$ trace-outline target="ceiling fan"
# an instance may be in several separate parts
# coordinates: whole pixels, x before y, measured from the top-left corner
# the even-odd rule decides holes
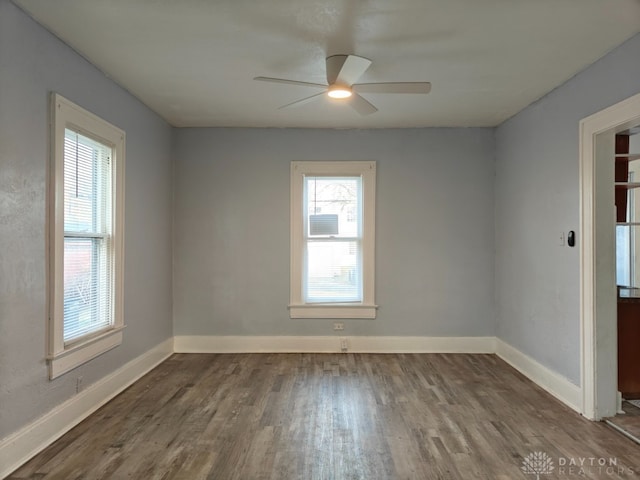
[[[279,107],[280,109],[300,106],[320,98],[326,93],[330,98],[343,99],[358,113],[364,115],[375,113],[378,109],[372,104],[360,95],[361,93],[420,94],[426,94],[430,92],[432,85],[428,82],[394,82],[372,83],[356,83],[372,63],[369,59],[354,55],[334,55],[326,58],[327,85],[323,84],[268,77],[255,77],[254,80],[275,83],[279,83],[319,88],[326,90]]]

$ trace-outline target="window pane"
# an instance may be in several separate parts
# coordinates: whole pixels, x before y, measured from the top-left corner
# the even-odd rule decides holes
[[[356,241],[316,241],[310,240],[307,242],[306,261],[307,271],[306,302],[312,303],[327,302],[357,302],[362,301],[360,242]]]
[[[617,285],[620,286],[631,287],[631,234],[631,227],[618,225],[616,228],[616,269]]]
[[[111,148],[69,129],[65,129],[64,158],[64,231],[106,233],[110,227],[109,202],[109,171]]]
[[[64,243],[64,342],[69,341],[107,327],[111,325],[110,302],[110,271],[107,252],[107,240],[96,238],[65,238]]]
[[[310,303],[355,302],[362,301],[362,272],[360,247],[361,225],[361,176],[345,177],[305,177],[305,201],[307,245],[306,256],[306,276],[305,301]]]
[[[305,177],[305,184],[306,216],[307,222],[306,231],[308,236],[334,236],[351,238],[360,237],[361,225],[361,177]]]

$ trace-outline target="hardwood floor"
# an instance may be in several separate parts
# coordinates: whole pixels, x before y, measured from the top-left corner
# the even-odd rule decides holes
[[[536,479],[536,474],[522,472],[523,459],[535,451],[549,456],[555,469],[549,474],[538,468],[541,478],[631,479],[640,474],[640,447],[603,424],[586,421],[493,355],[441,354],[216,354],[176,354],[8,477],[12,479],[185,479],[257,480],[318,479],[490,479],[495,480]],[[569,472],[569,460],[588,459],[580,477],[576,466]],[[596,464],[602,458],[618,462],[604,470]]]

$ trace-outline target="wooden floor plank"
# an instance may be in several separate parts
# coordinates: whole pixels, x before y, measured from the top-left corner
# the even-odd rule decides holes
[[[640,474],[640,447],[603,424],[586,421],[493,355],[427,354],[175,354],[7,478],[11,479],[68,480],[72,479],[231,480],[300,480],[533,479],[521,470],[523,459],[533,452],[543,452],[556,462],[555,470],[543,476],[547,479],[565,479],[577,474],[586,479],[628,479]],[[616,472],[591,469],[570,472],[560,469],[559,458],[616,458]]]

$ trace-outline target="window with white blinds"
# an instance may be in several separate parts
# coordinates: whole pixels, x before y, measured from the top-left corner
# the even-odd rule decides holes
[[[112,222],[111,147],[68,128],[65,130],[64,153],[64,320],[63,337],[66,344],[88,335],[113,326],[113,311],[111,301],[113,287]]]
[[[375,173],[375,162],[292,162],[291,171],[291,283],[290,316],[294,318],[375,318],[376,306],[374,301]]]
[[[123,270],[124,156],[125,135],[123,131],[57,94],[52,94],[52,183],[50,204],[51,218],[50,254],[51,290],[48,364],[50,378],[54,378],[121,344],[124,325],[123,314]]]

